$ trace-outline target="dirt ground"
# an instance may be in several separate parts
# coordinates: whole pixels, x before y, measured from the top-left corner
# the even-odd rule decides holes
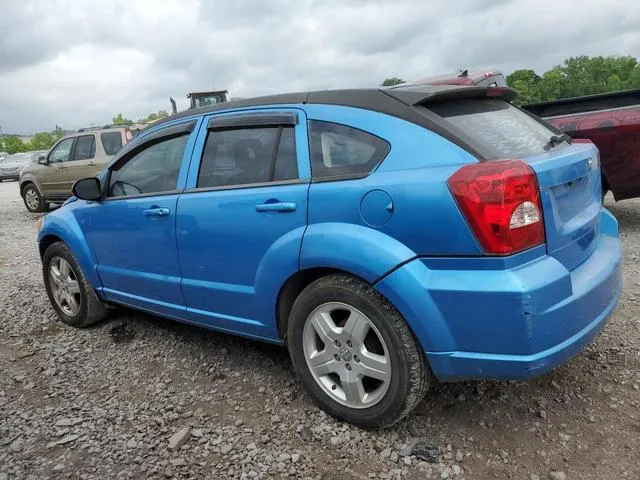
[[[618,217],[624,246],[624,288],[618,308],[597,340],[563,367],[531,382],[469,382],[437,385],[411,416],[390,430],[368,432],[337,422],[315,408],[300,387],[285,350],[126,311],[117,311],[107,322],[86,330],[74,330],[58,322],[44,292],[33,224],[37,216],[28,214],[17,195],[17,183],[0,183],[0,480],[30,478],[288,478],[341,479],[383,478],[546,479],[640,479],[640,293],[640,199],[616,203],[610,198],[604,203]],[[410,456],[406,449],[417,438],[439,446],[440,459],[435,465]],[[186,428],[186,444],[175,452],[168,449],[170,436]]]

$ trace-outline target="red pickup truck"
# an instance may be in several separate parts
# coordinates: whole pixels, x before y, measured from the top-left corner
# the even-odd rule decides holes
[[[610,190],[616,200],[640,197],[640,89],[579,97],[527,105],[523,108],[551,123],[574,138],[584,138],[592,140],[600,151],[603,193]]]
[[[590,139],[599,148],[601,161],[603,196],[608,190],[612,192],[616,201],[640,196],[640,89],[564,99],[527,105],[522,108],[542,118],[573,138]],[[411,84],[445,84],[502,86],[506,85],[504,77],[498,70],[490,70],[471,72],[465,70],[461,73],[424,78]]]

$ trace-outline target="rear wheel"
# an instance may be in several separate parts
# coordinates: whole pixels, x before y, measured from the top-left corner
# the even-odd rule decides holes
[[[43,271],[45,287],[51,303],[61,320],[68,325],[80,328],[86,327],[106,318],[109,312],[108,307],[98,299],[93,288],[84,275],[75,257],[68,247],[62,242],[56,242],[46,249],[43,259]]]
[[[47,211],[49,206],[47,202],[46,202],[37,188],[34,184],[30,183],[24,187],[22,191],[22,195],[24,202],[25,206],[29,212],[34,213],[41,213]]]
[[[422,399],[431,378],[422,350],[401,315],[380,295],[366,283],[345,275],[332,275],[315,281],[300,294],[293,305],[288,326],[288,345],[293,365],[314,402],[329,414],[358,426],[367,428],[392,426],[407,415]]]

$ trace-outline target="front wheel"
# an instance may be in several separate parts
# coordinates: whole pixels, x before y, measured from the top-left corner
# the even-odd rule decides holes
[[[41,213],[47,211],[48,207],[48,203],[46,202],[37,188],[34,184],[29,184],[23,189],[22,194],[25,206],[29,212],[34,213]]]
[[[319,407],[335,417],[364,428],[389,427],[404,418],[423,398],[431,378],[422,350],[402,317],[392,305],[366,283],[345,275],[331,275],[313,282],[297,298],[292,309],[288,326],[288,346],[293,365],[310,396]]]
[[[47,248],[43,257],[43,273],[46,290],[51,303],[61,320],[65,323],[74,327],[83,328],[91,325],[105,318],[109,311],[106,305],[101,302],[96,295],[91,285],[85,277],[75,257],[69,248],[62,242],[56,242]]]

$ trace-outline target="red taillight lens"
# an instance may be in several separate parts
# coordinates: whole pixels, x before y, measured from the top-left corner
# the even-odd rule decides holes
[[[527,164],[519,160],[497,160],[463,166],[448,179],[448,186],[482,248],[487,254],[504,255],[516,253],[544,242],[544,229],[540,197],[534,172]]]
[[[133,137],[131,130],[127,129],[125,131],[125,142],[128,143]]]

